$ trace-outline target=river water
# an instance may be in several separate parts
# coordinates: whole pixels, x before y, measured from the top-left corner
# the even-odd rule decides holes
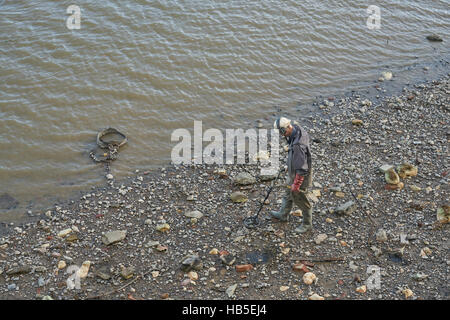
[[[395,84],[413,66],[447,60],[450,50],[445,35],[449,34],[449,1],[436,0],[420,1],[360,1],[352,0],[330,1],[276,1],[262,0],[218,1],[209,0],[161,1],[128,0],[114,1],[49,1],[0,0],[0,194],[3,198],[0,221],[18,221],[30,214],[36,214],[58,201],[105,183],[105,169],[91,160],[88,154],[95,145],[96,134],[103,128],[114,126],[130,138],[112,166],[112,174],[118,179],[131,175],[137,170],[145,171],[168,163],[174,143],[170,141],[171,133],[178,128],[193,128],[194,120],[202,120],[204,128],[250,128],[261,118],[269,128],[276,112],[281,109],[288,115],[304,115],[311,111],[313,101],[320,96],[326,97],[345,92],[373,87],[383,70],[393,71]],[[71,4],[80,7],[79,29],[69,29],[67,22],[75,12],[66,10]],[[380,8],[380,29],[369,29],[374,22],[366,8],[374,4]],[[429,42],[425,37],[434,33],[444,36],[444,42]],[[403,79],[407,82],[428,76],[424,70]]]

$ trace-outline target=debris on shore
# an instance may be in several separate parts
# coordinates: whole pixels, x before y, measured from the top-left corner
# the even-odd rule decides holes
[[[285,190],[280,178],[261,213],[263,223],[255,229],[246,229],[241,221],[256,212],[271,181],[259,178],[259,165],[193,165],[169,166],[144,175],[140,173],[126,181],[111,180],[108,185],[85,194],[78,201],[56,206],[36,222],[8,226],[8,233],[0,237],[0,298],[43,299],[238,299],[301,299],[308,300],[361,299],[449,299],[448,277],[450,265],[449,257],[448,162],[450,84],[448,76],[441,80],[407,89],[401,95],[388,97],[377,103],[355,95],[320,107],[322,117],[304,125],[311,136],[314,171],[313,187],[315,196],[312,233],[301,235],[294,232],[301,221],[301,214],[292,214],[288,222],[271,221],[267,212],[278,209]],[[286,153],[280,144],[280,155],[285,162]],[[374,286],[374,275],[379,275],[379,286]],[[369,212],[375,223],[367,219]],[[4,196],[9,206],[13,202]]]

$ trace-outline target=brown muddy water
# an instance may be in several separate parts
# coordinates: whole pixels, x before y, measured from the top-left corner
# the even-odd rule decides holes
[[[383,70],[393,71],[395,80],[384,86],[388,89],[398,82],[409,83],[448,71],[448,64],[443,67],[442,62],[448,61],[449,1],[427,1],[267,1],[214,1],[210,0],[162,1],[125,0],[119,1],[19,1],[0,0],[0,199],[0,221],[19,221],[29,213],[36,214],[60,200],[105,183],[104,168],[89,159],[89,151],[94,147],[97,133],[103,128],[114,127],[125,133],[130,139],[112,166],[112,174],[118,179],[168,163],[175,143],[170,141],[171,134],[177,127],[192,130],[194,120],[203,120],[203,128],[253,128],[259,119],[267,119],[267,127],[271,126],[276,111],[300,118],[314,112],[313,102],[316,98],[372,88]],[[66,23],[71,14],[66,12],[70,4],[81,8],[80,29],[69,29]],[[369,5],[377,5],[380,9],[380,29],[368,29]],[[444,36],[444,42],[431,42],[425,39],[430,33]],[[420,64],[435,66],[427,71],[407,72]]]

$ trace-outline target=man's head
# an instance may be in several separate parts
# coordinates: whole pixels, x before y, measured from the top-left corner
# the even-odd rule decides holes
[[[284,117],[280,117],[276,119],[274,123],[274,129],[278,129],[283,136],[288,137],[292,134],[293,128],[291,124],[291,120],[288,119]]]

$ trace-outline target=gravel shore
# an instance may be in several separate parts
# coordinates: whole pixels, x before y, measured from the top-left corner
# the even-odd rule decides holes
[[[293,232],[301,221],[301,213],[294,208],[289,222],[276,222],[267,217],[269,210],[279,209],[285,186],[280,178],[260,215],[261,225],[253,230],[244,227],[242,218],[256,214],[271,182],[260,179],[258,165],[229,165],[221,167],[209,165],[171,166],[150,172],[139,172],[127,181],[109,180],[107,186],[93,190],[75,201],[54,208],[42,214],[39,221],[20,225],[8,225],[6,234],[0,239],[0,299],[190,299],[199,300],[228,299],[356,299],[430,299],[449,300],[449,225],[438,221],[437,212],[442,209],[448,215],[449,130],[450,80],[447,76],[440,80],[403,90],[401,95],[386,97],[377,102],[358,96],[340,99],[331,97],[318,106],[322,116],[302,124],[311,135],[315,176],[310,198],[314,201],[313,231],[301,236]],[[243,171],[257,180],[243,187],[232,180]],[[401,183],[387,183],[384,171],[392,166]],[[406,163],[418,173],[404,173],[399,166]],[[231,193],[242,192],[235,202],[230,199]],[[270,128],[274,119],[270,119],[263,125]],[[285,161],[286,154],[282,151],[281,158]]]

